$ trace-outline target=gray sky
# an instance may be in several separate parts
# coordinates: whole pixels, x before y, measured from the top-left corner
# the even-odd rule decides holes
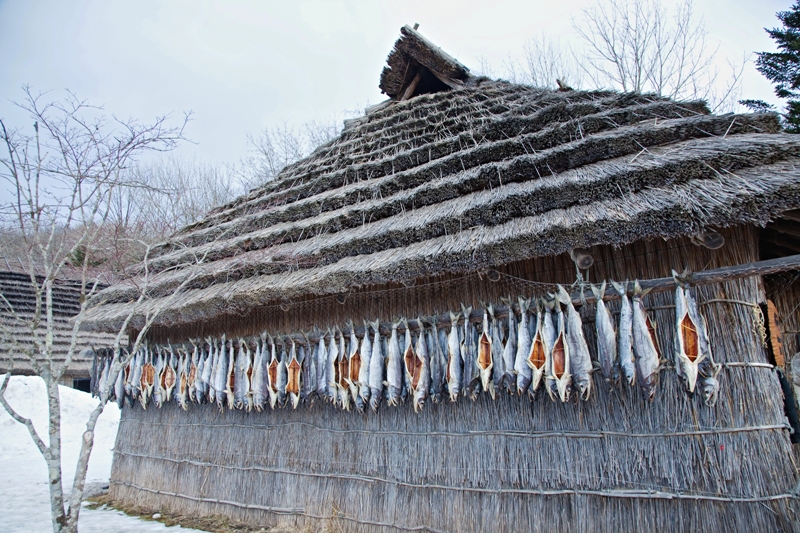
[[[462,0],[458,2],[415,1],[325,1],[307,0],[277,1],[129,0],[0,0],[0,48],[4,51],[0,65],[0,116],[19,126],[29,126],[8,100],[21,98],[21,85],[28,83],[38,90],[70,90],[118,115],[148,120],[159,114],[192,110],[195,114],[187,135],[198,144],[185,146],[177,153],[214,162],[237,162],[247,151],[246,134],[270,125],[288,123],[298,125],[311,120],[325,120],[385,99],[377,86],[386,57],[404,24],[419,23],[423,34],[474,71],[484,57],[499,75],[503,73],[503,60],[520,55],[523,41],[543,32],[555,36],[571,34],[571,17],[578,16],[586,0]],[[704,20],[713,42],[720,42],[719,56],[740,60],[743,53],[775,49],[763,28],[777,26],[776,11],[790,8],[791,0],[696,0],[695,10]],[[764,99],[776,103],[771,86],[750,64],[745,73],[742,97]]]

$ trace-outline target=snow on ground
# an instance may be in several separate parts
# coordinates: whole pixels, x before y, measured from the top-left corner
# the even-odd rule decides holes
[[[6,533],[51,532],[46,463],[33,442],[26,428],[14,420],[0,406],[0,507],[3,511],[0,527]],[[89,414],[98,403],[89,394],[62,386],[60,390],[62,418],[62,461],[65,487],[71,486],[80,447],[81,439]],[[167,527],[158,522],[147,521],[110,509],[84,509],[80,512],[79,529],[80,533],[154,533],[158,532],[187,533],[199,531],[176,526]],[[38,377],[13,376],[4,397],[20,415],[31,419],[44,442],[48,444],[47,421],[47,404],[44,382]],[[87,482],[98,481],[107,482],[110,476],[113,448],[120,416],[120,411],[116,404],[110,403],[106,407],[96,426],[95,441],[87,475]]]

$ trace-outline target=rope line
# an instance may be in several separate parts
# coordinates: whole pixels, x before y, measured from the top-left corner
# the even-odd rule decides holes
[[[207,462],[166,458],[133,454],[127,454],[131,456],[206,467],[214,467],[223,469],[249,471],[254,470],[272,473],[295,475],[309,477],[336,478],[348,480],[375,482],[417,489],[425,489],[500,495],[507,494],[543,496],[572,495],[580,495],[613,498],[638,499],[649,499],[711,501],[733,503],[752,503],[799,498],[796,494],[789,492],[772,495],[750,497],[734,496],[718,496],[694,493],[690,494],[655,490],[612,489],[608,490],[573,489],[527,489],[464,487],[434,484],[423,484],[389,480],[384,478],[333,473],[320,474],[307,472],[297,472],[278,469],[268,469],[261,467],[242,467],[215,465]],[[270,511],[274,508],[218,500],[206,499],[211,503],[220,503],[238,506],[244,508],[254,508]],[[169,495],[191,499],[195,498],[171,492]],[[290,509],[280,509],[279,513],[294,514]],[[128,482],[110,482],[123,485]],[[168,494],[163,491],[156,491],[161,494]],[[197,498],[201,501],[207,500]]]
[[[341,434],[357,434],[426,437],[436,436],[457,437],[470,437],[503,436],[523,438],[588,438],[623,437],[642,438],[665,437],[680,437],[706,435],[728,434],[759,431],[782,430],[790,430],[790,426],[786,423],[780,424],[731,428],[704,428],[695,430],[657,433],[631,433],[603,430],[591,432],[561,431],[540,432],[532,433],[516,431],[490,431],[446,432],[440,431],[420,432],[380,430],[337,429],[320,427],[306,422],[292,422],[266,425],[228,424],[213,424],[191,423],[174,424],[144,421],[133,419],[126,419],[122,422],[144,424],[151,426],[221,428],[225,427],[241,429],[276,430],[287,427],[296,426],[306,427],[319,431]]]

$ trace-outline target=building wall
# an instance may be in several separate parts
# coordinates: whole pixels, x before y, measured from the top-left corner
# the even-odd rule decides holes
[[[715,408],[706,406],[699,394],[687,394],[671,367],[662,370],[655,400],[649,403],[636,388],[611,389],[596,372],[592,397],[586,402],[554,403],[544,396],[531,401],[501,393],[494,402],[484,393],[478,400],[426,405],[418,415],[410,406],[382,407],[378,414],[346,413],[318,401],[314,405],[259,413],[221,412],[211,405],[191,405],[186,413],[173,402],[162,408],[123,408],[112,472],[110,495],[121,503],[186,515],[223,515],[257,526],[282,525],[341,531],[421,530],[440,531],[573,531],[720,530],[798,531],[796,500],[788,496],[798,483],[777,375],[764,364],[766,356],[752,306],[741,303],[763,301],[761,278],[752,277],[700,288],[701,313],[707,318],[716,361],[726,363],[719,376],[721,391]],[[687,265],[696,270],[757,260],[754,231],[728,231],[726,247],[716,253],[681,242],[641,243],[618,250],[598,249],[592,279],[656,278]],[[646,297],[664,354],[669,356],[674,319],[673,293],[656,293]],[[569,271],[559,259],[532,262],[530,279],[568,281]],[[588,315],[583,329],[591,346],[594,338]],[[473,297],[485,289],[474,285]]]

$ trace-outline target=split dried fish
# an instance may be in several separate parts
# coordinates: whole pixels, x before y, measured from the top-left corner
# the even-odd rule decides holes
[[[482,330],[478,342],[477,364],[484,393],[490,390],[492,371],[494,365],[492,348],[493,344],[489,323],[489,308],[484,310],[482,325]],[[494,390],[492,385],[491,395],[494,399]]]
[[[435,329],[438,317],[434,317],[434,326],[426,332],[430,364],[431,384],[430,397],[434,403],[438,403],[442,400],[445,377],[444,379],[447,363],[440,341],[439,336],[444,333],[444,329],[440,330]],[[446,345],[446,333],[444,336]]]
[[[689,304],[687,300],[686,290],[678,283],[675,293],[676,319],[676,329],[674,337],[674,363],[678,374],[682,379],[690,393],[694,391],[698,375],[698,366],[705,357],[700,348],[698,326],[689,312]],[[673,274],[677,280],[677,275],[673,270]]]
[[[335,338],[335,332],[330,332],[330,339],[328,344],[326,372],[327,384],[327,395],[328,401],[335,405],[338,404],[339,399],[338,394],[338,380],[339,382],[338,367],[339,350]]]
[[[558,302],[554,301],[548,303],[548,319],[551,320],[552,327],[551,364],[547,370],[546,379],[549,385],[548,391],[552,399],[558,398],[564,403],[568,401],[571,395],[571,361],[570,346],[566,339],[565,322],[564,314]]]
[[[247,408],[246,401],[246,396],[250,386],[247,373],[250,366],[250,362],[249,357],[245,350],[245,340],[239,339],[238,345],[238,350],[236,355],[234,373],[234,408],[241,409]]]
[[[284,341],[282,341],[280,355],[277,368],[277,402],[280,407],[284,407],[286,405],[287,397],[288,373],[288,356],[286,350],[286,346]]]
[[[259,412],[261,412],[267,399],[267,393],[265,385],[266,377],[265,351],[266,347],[266,332],[263,332],[257,342],[253,365],[253,373],[251,386],[253,391],[253,407]]]
[[[328,394],[328,380],[327,373],[328,363],[327,348],[324,337],[324,334],[320,334],[317,350],[317,379],[316,386],[317,396],[322,400],[330,401]]]
[[[490,394],[494,400],[496,395],[502,391],[504,384],[505,371],[503,355],[504,355],[503,336],[501,321],[495,316],[493,307],[489,304],[488,309],[489,309],[492,344],[492,359],[493,363],[492,374],[492,381],[490,385]]]
[[[543,378],[547,375],[548,369],[551,365],[551,357],[552,347],[545,333],[546,316],[541,302],[537,302],[537,309],[535,317],[535,325],[533,329],[533,336],[529,338],[529,347],[524,362],[525,366],[528,370],[530,378],[530,385],[528,389],[530,399],[534,399],[535,394],[544,380]],[[553,334],[555,331],[555,326],[553,326]],[[526,331],[529,331],[526,324]]]
[[[613,386],[618,386],[620,378],[616,334],[613,319],[610,311],[606,306],[603,300],[606,288],[606,282],[603,282],[599,289],[593,285],[591,288],[596,300],[595,305],[595,327],[597,339],[597,344],[598,358],[601,372],[606,381]]]
[[[430,385],[430,360],[426,338],[422,320],[418,317],[418,323],[420,326],[420,332],[417,340],[417,344],[415,353],[417,361],[415,362],[413,372],[411,376],[412,400],[415,412],[419,412],[423,407],[428,396]]]
[[[300,401],[304,403],[309,403],[313,401],[313,397],[316,387],[316,358],[313,352],[313,346],[308,342],[308,337],[305,333],[303,334],[305,342],[298,347],[298,358],[302,366],[301,375],[301,384]]]
[[[349,373],[349,366],[347,350],[345,344],[344,334],[340,331],[338,334],[339,341],[338,356],[337,381],[338,403],[341,408],[348,411],[350,410],[350,394],[348,385]]]
[[[279,361],[278,361],[276,344],[274,339],[269,335],[270,354],[269,363],[267,369],[268,392],[270,407],[274,410],[278,404],[278,373]]]
[[[361,372],[362,360],[360,343],[355,333],[355,327],[352,321],[350,323],[350,337],[348,357],[348,373],[346,381],[349,388],[350,395],[354,404],[359,412],[363,411],[364,405],[359,393],[359,376]]]
[[[531,349],[532,341],[530,331],[528,327],[528,312],[530,305],[530,301],[523,298],[519,298],[520,320],[516,330],[517,340],[516,344],[517,346],[513,368],[516,374],[516,391],[518,395],[522,396],[528,391],[532,381],[532,367],[529,366],[528,359]],[[511,335],[512,331],[508,333]]]
[[[302,367],[298,359],[298,353],[295,341],[292,338],[289,360],[286,366],[287,374],[287,378],[286,391],[293,409],[297,409],[300,399]]]
[[[636,366],[633,348],[633,308],[627,294],[627,281],[624,285],[612,282],[612,284],[621,297],[618,336],[619,341],[618,346],[619,364],[623,375],[629,386],[633,386],[636,380]]]
[[[653,400],[657,387],[661,356],[654,327],[644,306],[642,299],[650,290],[642,290],[637,280],[635,284],[633,303],[633,349],[636,360],[636,372],[638,383],[649,400]]]

